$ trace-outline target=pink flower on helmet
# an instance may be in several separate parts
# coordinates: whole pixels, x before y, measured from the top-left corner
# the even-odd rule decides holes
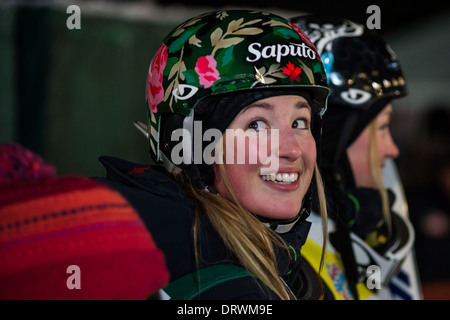
[[[164,100],[164,89],[162,85],[163,71],[166,65],[167,60],[168,56],[167,50],[168,48],[165,44],[161,44],[151,62],[149,69],[146,86],[146,99],[148,102],[149,108],[152,113],[158,112],[157,105]]]
[[[204,57],[199,57],[195,66],[195,70],[199,76],[199,83],[205,87],[205,88],[209,88],[212,84],[220,78],[218,70],[216,69],[217,63],[212,55],[209,55]]]

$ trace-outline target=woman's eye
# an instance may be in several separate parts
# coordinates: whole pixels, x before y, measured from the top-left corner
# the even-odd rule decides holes
[[[266,129],[268,129],[268,127],[266,123],[262,120],[255,120],[251,122],[250,122],[248,126],[249,129],[252,129],[258,131]]]
[[[384,130],[389,129],[390,125],[390,123],[383,123],[377,128],[380,130]]]
[[[298,119],[294,121],[292,125],[292,128],[305,129],[309,128],[308,127],[308,121],[305,119]]]

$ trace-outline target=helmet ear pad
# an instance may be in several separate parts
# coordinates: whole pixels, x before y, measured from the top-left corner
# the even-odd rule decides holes
[[[178,130],[183,130],[184,124],[187,117],[183,115],[172,113],[163,113],[161,115],[159,135],[160,143],[159,157],[163,161],[165,168],[172,172],[179,171],[177,172],[183,171],[188,179],[196,186],[202,189],[208,186],[212,186],[214,182],[214,171],[211,165],[207,165],[203,161],[199,164],[192,163],[192,159],[189,159],[187,163],[183,162],[179,164],[175,165],[172,160],[172,153],[175,147],[181,143],[183,143],[183,139],[189,138],[184,136],[179,139],[173,138],[173,133]],[[185,144],[176,156],[184,159]],[[194,140],[193,136],[190,136],[192,143],[203,143],[202,150],[204,150],[205,144],[203,141],[199,142]],[[193,144],[186,144],[191,146],[192,150],[195,150]],[[157,162],[157,159],[152,159],[156,162]],[[189,134],[194,134],[190,132]]]
[[[174,131],[183,128],[183,122],[185,118],[183,115],[174,113],[162,113],[161,116],[160,123],[159,138],[160,142],[159,147],[159,152],[163,154],[166,158],[171,159],[171,155],[172,151],[176,145],[180,143],[180,141],[174,140],[172,139],[172,135]]]

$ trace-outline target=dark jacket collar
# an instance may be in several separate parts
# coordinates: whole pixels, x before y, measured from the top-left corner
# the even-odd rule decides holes
[[[177,198],[185,201],[189,199],[182,188],[165,170],[165,169],[158,166],[154,166],[138,164],[111,156],[102,156],[98,159],[104,166],[106,170],[106,178],[110,180],[115,181],[134,187],[145,190],[159,196],[172,198]]]

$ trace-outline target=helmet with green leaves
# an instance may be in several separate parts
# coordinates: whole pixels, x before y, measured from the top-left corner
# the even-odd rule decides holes
[[[149,110],[148,125],[151,153],[154,160],[163,163],[170,172],[175,168],[170,157],[175,144],[170,137],[175,129],[184,128],[194,137],[194,120],[201,119],[205,128],[212,127],[219,128],[223,132],[237,114],[245,107],[255,101],[266,97],[283,94],[303,94],[307,96],[314,114],[322,114],[326,108],[326,100],[329,93],[325,72],[319,55],[314,46],[304,34],[295,26],[282,17],[270,13],[245,10],[224,10],[203,14],[188,20],[177,27],[165,38],[151,61],[146,86],[146,96]]]

